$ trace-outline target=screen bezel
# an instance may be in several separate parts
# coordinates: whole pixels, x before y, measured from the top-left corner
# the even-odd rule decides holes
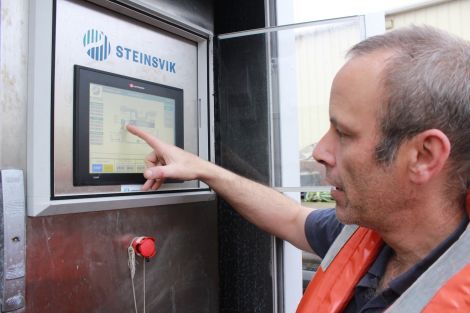
[[[89,113],[90,105],[90,89],[89,87],[91,83],[158,96],[173,99],[175,103],[175,145],[184,149],[184,125],[183,104],[184,94],[182,89],[155,83],[134,78],[98,70],[77,65],[74,65],[74,128],[73,137],[73,182],[74,186],[118,185],[143,184],[146,180],[141,173],[90,173]],[[130,85],[136,85],[146,88],[142,89],[131,88]]]

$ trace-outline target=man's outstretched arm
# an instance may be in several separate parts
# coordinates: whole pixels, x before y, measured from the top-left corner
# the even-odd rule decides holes
[[[166,143],[132,125],[126,126],[130,132],[146,141],[154,150],[146,159],[146,168],[144,175],[147,180],[143,187],[144,190],[157,190],[167,178],[182,180],[191,180],[198,179],[209,185],[217,194],[223,198],[245,218],[262,229],[280,238],[288,241],[302,250],[312,251],[306,239],[304,230],[305,220],[311,209],[302,206],[271,188],[247,179],[172,145]]]

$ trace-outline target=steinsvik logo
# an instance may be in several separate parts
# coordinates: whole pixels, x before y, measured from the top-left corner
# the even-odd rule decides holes
[[[177,67],[177,63],[157,55],[151,54],[129,47],[118,42],[119,43],[114,42],[114,57],[120,60],[134,63],[154,68],[158,70],[176,74]],[[90,29],[85,32],[83,38],[83,44],[89,57],[97,61],[105,61],[109,56],[111,60],[111,45],[107,37],[103,32],[96,29]],[[140,86],[134,86],[134,88],[140,88]]]
[[[91,29],[84,33],[83,42],[83,46],[87,49],[86,52],[91,58],[97,61],[105,61],[110,54],[111,50],[111,46],[106,35],[101,31],[95,29]]]

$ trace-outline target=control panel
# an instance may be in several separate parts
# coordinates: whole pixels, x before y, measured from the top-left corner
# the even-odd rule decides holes
[[[127,132],[126,124],[134,124],[167,142],[176,145],[207,160],[213,160],[212,32],[170,18],[161,19],[164,13],[140,7],[136,12],[132,6],[123,7],[108,1],[46,0],[40,3],[30,1],[30,74],[28,115],[28,214],[32,216],[71,213],[211,200],[215,194],[201,181],[168,181],[157,191],[142,192],[141,187],[144,179],[142,174],[145,168],[144,158],[151,150],[144,142]],[[143,8],[147,14],[140,14]]]

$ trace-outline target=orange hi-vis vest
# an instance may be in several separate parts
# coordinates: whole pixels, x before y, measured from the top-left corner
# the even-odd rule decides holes
[[[344,310],[353,296],[356,285],[365,274],[373,262],[383,245],[383,241],[375,231],[362,227],[351,225],[346,225],[325,256],[313,279],[308,286],[295,313],[338,313]],[[470,312],[470,227],[467,228],[458,240],[406,290],[386,311],[386,313],[411,313],[415,312],[434,313]],[[470,217],[470,190],[467,196],[467,211]]]

